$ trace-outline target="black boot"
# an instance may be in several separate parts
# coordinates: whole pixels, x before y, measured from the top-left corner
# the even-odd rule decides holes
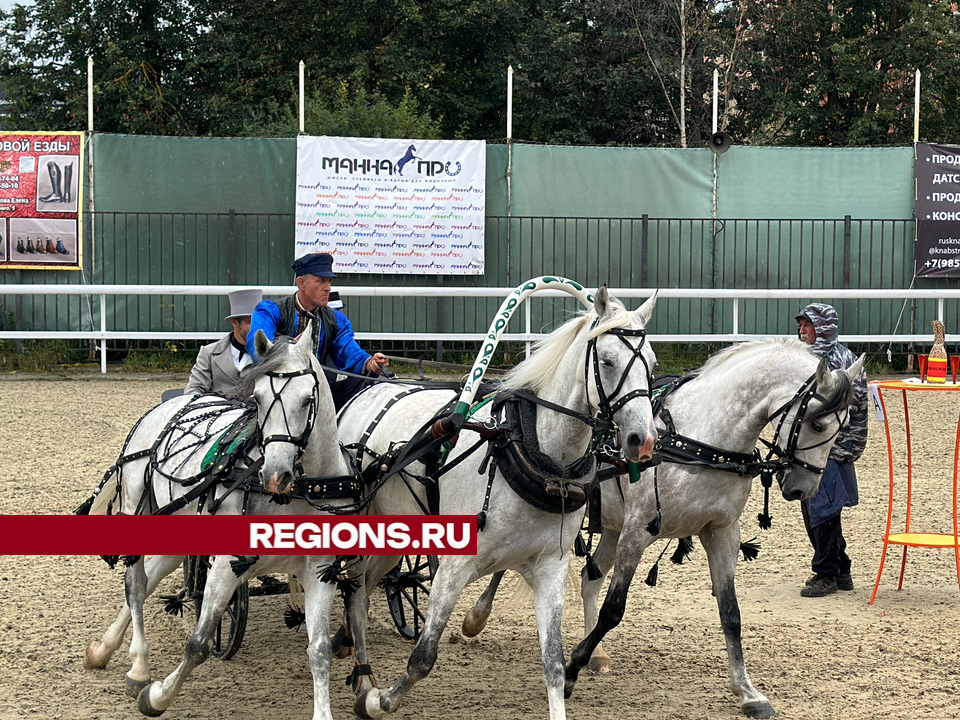
[[[26,252],[29,254],[35,254],[36,250],[33,245],[31,237],[30,239],[29,237],[27,241]]]
[[[63,198],[61,190],[61,171],[58,165],[50,160],[47,165],[51,183],[52,190],[49,196],[38,198],[42,202],[63,202]]]
[[[71,186],[72,180],[73,164],[71,163],[64,167],[63,172],[63,187],[62,202],[67,203],[71,203]]]
[[[65,247],[61,239],[58,238],[56,246],[56,252],[62,254],[68,254],[69,252]]]
[[[26,252],[23,242],[22,238],[18,238],[17,248],[17,252],[21,254],[25,254]]]

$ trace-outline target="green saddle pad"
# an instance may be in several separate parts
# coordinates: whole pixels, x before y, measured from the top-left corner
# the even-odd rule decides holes
[[[217,441],[213,443],[204,458],[201,467],[202,472],[213,472],[217,474],[222,474],[234,465],[235,461],[250,446],[257,436],[257,419],[255,414],[245,414],[221,434]]]

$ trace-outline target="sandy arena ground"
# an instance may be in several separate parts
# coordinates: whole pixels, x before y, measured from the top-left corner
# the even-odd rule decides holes
[[[882,425],[871,420],[869,446],[858,467],[862,504],[844,513],[844,527],[854,565],[855,591],[806,600],[797,593],[809,574],[810,551],[797,505],[772,499],[773,529],[760,532],[755,519],[763,501],[758,480],[743,520],[743,539],[758,537],[763,546],[757,562],[739,564],[738,579],[747,667],[757,687],[769,697],[783,719],[906,720],[960,718],[956,687],[960,679],[960,603],[954,554],[950,549],[911,549],[902,592],[896,589],[901,553],[891,551],[875,605],[868,604],[880,560],[888,497],[887,455]],[[82,669],[83,648],[102,633],[122,605],[122,573],[89,556],[38,557],[7,556],[0,573],[0,718],[129,719],[141,717],[125,690],[126,644],[102,672]],[[727,688],[726,656],[703,551],[698,547],[684,566],[662,562],[658,587],[634,584],[623,624],[608,637],[606,646],[615,663],[612,673],[601,676],[585,672],[567,708],[568,717],[604,720],[739,717],[738,705]],[[158,401],[162,389],[183,385],[183,377],[129,376],[113,371],[106,378],[90,374],[40,378],[6,376],[0,379],[0,467],[6,480],[0,498],[1,514],[70,513],[90,494],[116,456],[133,422]],[[547,713],[532,606],[521,591],[497,610],[484,634],[466,641],[459,634],[459,620],[481,590],[478,584],[469,588],[444,639],[435,671],[408,698],[397,717],[454,720],[546,718]],[[284,628],[285,597],[252,597],[250,620],[242,650],[230,661],[211,660],[196,671],[166,717],[250,720],[311,717],[312,701],[305,635]],[[914,530],[948,531],[951,526],[951,474],[960,394],[913,393],[910,421],[915,438]],[[369,645],[381,685],[400,674],[412,646],[394,632],[382,595],[373,599]],[[154,679],[175,668],[193,623],[163,614],[160,603],[152,600],[147,610]],[[352,718],[352,696],[342,680],[350,669],[349,661],[335,661],[332,694],[335,718]],[[563,628],[568,655],[582,633],[578,591],[570,590]],[[637,575],[641,581],[654,559],[651,551]],[[176,590],[173,576],[160,589],[165,593]]]

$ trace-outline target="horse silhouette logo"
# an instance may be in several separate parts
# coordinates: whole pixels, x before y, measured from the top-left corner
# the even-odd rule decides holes
[[[402,170],[407,163],[415,159],[421,159],[415,155],[416,149],[412,143],[407,149],[406,152],[401,159],[397,161],[396,166],[397,174],[402,176]]]

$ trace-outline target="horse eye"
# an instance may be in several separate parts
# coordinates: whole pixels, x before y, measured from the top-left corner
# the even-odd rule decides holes
[[[818,433],[822,433],[824,428],[822,423],[816,420],[811,422],[811,427],[814,431]]]
[[[303,400],[302,405],[303,408],[308,408],[312,401],[312,398],[308,397]]]
[[[612,368],[615,364],[610,360],[606,358],[602,358],[601,360],[601,364],[605,367],[607,367]]]

